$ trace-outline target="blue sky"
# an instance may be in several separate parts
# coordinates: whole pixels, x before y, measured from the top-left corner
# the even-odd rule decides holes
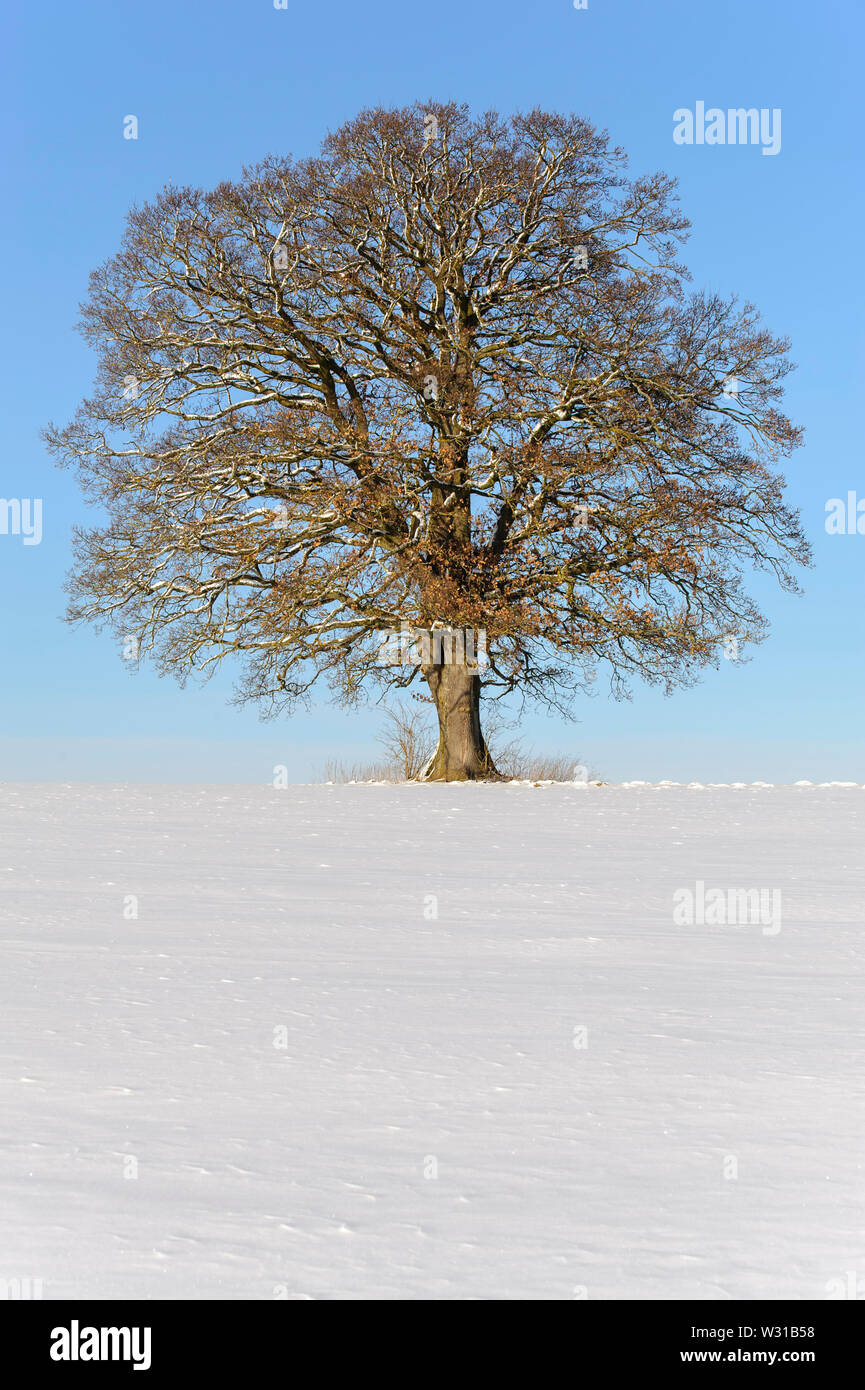
[[[91,385],[95,361],[74,329],[89,272],[117,249],[128,205],[152,198],[166,181],[209,187],[270,152],[311,153],[326,133],[366,106],[454,99],[507,112],[537,105],[585,114],[630,153],[632,173],[664,169],[679,180],[683,209],[694,225],[685,255],[696,285],[755,300],[770,330],[791,336],[798,370],[790,380],[786,408],[807,436],[785,471],[816,552],[804,599],[787,596],[757,576],[752,584],[774,628],[748,665],[728,663],[670,699],[638,686],[630,703],[616,703],[602,693],[581,703],[576,726],[533,712],[522,729],[538,748],[571,752],[613,779],[738,780],[865,779],[862,720],[865,535],[827,535],[824,524],[827,499],[865,493],[859,406],[863,380],[861,58],[865,25],[861,3],[733,0],[723,5],[592,0],[579,12],[569,0],[443,0],[416,6],[372,0],[274,8],[273,0],[147,0],[141,4],[7,0],[2,19],[5,216],[2,220],[4,433],[0,497],[43,499],[43,539],[38,546],[0,533],[0,780],[270,781],[274,763],[286,764],[292,781],[315,778],[329,755],[354,760],[373,753],[380,713],[340,711],[326,700],[273,724],[230,704],[232,673],[184,690],[150,672],[130,673],[113,638],[62,624],[70,529],[88,518],[72,478],[52,465],[38,436],[46,420],[65,421]],[[675,144],[673,112],[697,104],[782,110],[782,145],[773,157],[756,146]],[[139,117],[139,140],[123,140],[123,117]]]

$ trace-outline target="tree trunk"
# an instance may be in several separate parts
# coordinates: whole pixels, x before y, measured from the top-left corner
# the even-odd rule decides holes
[[[439,742],[435,753],[422,774],[422,780],[461,781],[497,777],[497,773],[482,734],[480,723],[480,679],[476,668],[463,664],[442,663],[423,667],[423,672],[435,701],[439,723]]]

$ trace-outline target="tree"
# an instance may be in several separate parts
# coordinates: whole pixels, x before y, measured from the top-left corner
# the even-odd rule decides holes
[[[172,187],[130,214],[121,252],[93,275],[82,331],[100,353],[96,389],[67,428],[46,431],[60,461],[75,465],[89,498],[107,510],[107,523],[77,532],[69,617],[113,624],[180,679],[237,653],[246,662],[239,694],[273,713],[303,699],[320,676],[348,700],[425,678],[439,714],[439,743],[425,776],[463,780],[496,773],[480,728],[480,696],[520,692],[566,712],[603,662],[616,695],[636,676],[670,689],[693,681],[733,633],[740,650],[765,636],[765,620],[742,586],[746,566],[769,568],[789,590],[808,551],[775,466],[800,435],[778,408],[789,345],[763,330],[753,305],[685,291],[688,274],[677,258],[687,230],[669,177],[626,178],[624,154],[582,118],[540,112],[472,117],[463,105],[366,111],[327,138],[318,158],[270,158],[210,193]],[[381,633],[403,628],[412,661],[382,665]],[[485,632],[489,664],[472,663],[444,640]]]

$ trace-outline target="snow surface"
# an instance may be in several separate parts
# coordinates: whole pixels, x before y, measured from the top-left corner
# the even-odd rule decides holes
[[[17,784],[0,788],[0,1114],[0,1279],[42,1278],[45,1297],[151,1298],[825,1298],[828,1283],[865,1270],[863,1178],[862,787],[307,786],[272,789]],[[674,925],[673,893],[700,880],[707,886],[781,888],[783,927]]]

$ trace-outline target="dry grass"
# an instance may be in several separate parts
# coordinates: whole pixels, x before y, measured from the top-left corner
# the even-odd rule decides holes
[[[416,706],[401,704],[385,709],[385,724],[379,736],[383,757],[375,762],[350,764],[340,761],[328,761],[324,780],[331,783],[380,782],[402,783],[416,780],[434,752],[438,735],[423,701]],[[575,771],[584,766],[579,756],[561,753],[546,754],[537,752],[518,737],[507,738],[507,731],[511,727],[495,707],[484,713],[484,733],[496,767],[503,780],[570,782],[575,780]],[[599,781],[599,775],[593,770],[588,770],[587,781]]]
[[[371,782],[392,781],[399,780],[392,776],[392,771],[382,764],[366,763],[353,763],[349,764],[341,761],[327,761],[324,772],[324,780],[329,783],[344,784],[358,782]]]

